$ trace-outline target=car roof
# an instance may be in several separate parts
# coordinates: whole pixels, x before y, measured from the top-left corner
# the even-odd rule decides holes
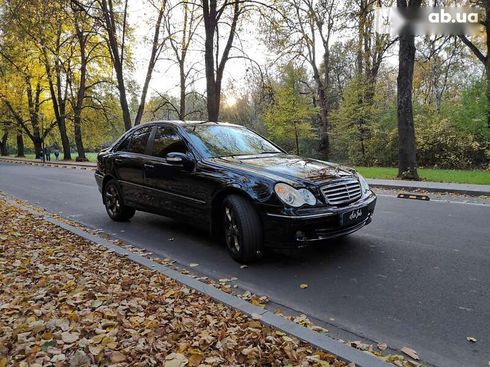
[[[227,126],[232,126],[243,127],[243,126],[226,122],[213,122],[202,120],[204,121],[194,120],[189,121],[179,120],[158,120],[156,121],[151,121],[143,123],[139,126],[142,126],[152,124],[156,125],[161,124],[169,124],[179,126],[188,126],[203,125],[212,126],[216,125]]]

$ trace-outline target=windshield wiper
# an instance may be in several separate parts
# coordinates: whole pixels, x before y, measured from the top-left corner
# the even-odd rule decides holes
[[[263,152],[259,153],[261,154],[278,154],[282,152],[279,151],[265,151]]]

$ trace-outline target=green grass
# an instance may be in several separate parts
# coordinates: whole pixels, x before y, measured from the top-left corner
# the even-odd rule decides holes
[[[438,169],[429,169],[419,168],[418,171],[420,178],[425,181],[472,184],[481,184],[490,185],[490,171],[474,170],[460,170]],[[355,167],[361,174],[367,178],[380,179],[396,179],[398,169],[391,167]]]
[[[92,162],[96,162],[98,152],[86,152],[86,156],[89,161]],[[35,154],[26,154],[25,157],[29,159],[35,159]],[[76,152],[72,152],[71,154],[72,156],[72,160],[75,161],[77,154]],[[52,161],[55,160],[55,157],[53,153],[51,153],[51,159]],[[60,154],[59,159],[62,160],[63,158],[63,154],[61,151]]]

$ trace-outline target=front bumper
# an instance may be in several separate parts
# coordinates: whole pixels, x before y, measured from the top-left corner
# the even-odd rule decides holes
[[[294,248],[312,245],[325,240],[345,235],[356,231],[371,222],[376,203],[376,197],[373,192],[371,195],[347,206],[341,207],[326,207],[310,208],[306,210],[293,212],[289,211],[268,209],[262,212],[262,220],[264,228],[264,246],[272,248]],[[367,215],[349,224],[344,223],[344,213],[348,213],[363,208]]]

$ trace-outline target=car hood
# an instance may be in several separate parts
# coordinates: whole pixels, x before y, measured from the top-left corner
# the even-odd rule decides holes
[[[215,162],[234,166],[249,171],[271,177],[273,175],[276,180],[285,179],[292,181],[302,181],[317,182],[354,175],[348,168],[328,162],[291,155],[283,154],[262,154],[262,155],[214,158]]]

